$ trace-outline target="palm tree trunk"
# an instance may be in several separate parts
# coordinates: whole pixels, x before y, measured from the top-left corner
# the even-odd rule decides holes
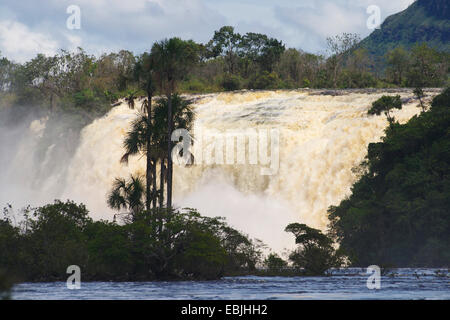
[[[151,108],[152,98],[151,93],[148,93],[147,116],[147,124],[148,130],[146,140],[147,153],[146,158],[147,158],[146,169],[146,209],[148,213],[150,213],[151,205],[151,189],[152,177],[154,181],[156,176],[151,177],[153,172],[152,169],[152,160],[150,155],[151,147],[151,137],[150,133],[151,123]]]
[[[151,192],[152,174],[152,166],[151,159],[147,154],[146,173],[146,209],[148,213],[150,212],[151,208]],[[149,146],[149,144],[147,141],[147,146]]]
[[[156,208],[157,206],[156,192],[157,190],[157,176],[156,169],[157,163],[155,158],[152,158],[152,178],[153,176],[152,184],[153,182],[152,190],[152,194],[153,208]]]
[[[167,208],[171,208],[172,206],[172,182],[173,164],[171,155],[172,145],[171,136],[173,129],[172,105],[172,95],[171,92],[168,96],[168,144],[167,157],[168,161],[167,174]]]
[[[165,167],[165,162],[164,164],[165,159],[163,158],[161,159],[160,178],[160,194],[159,196],[160,208],[163,208],[164,206],[164,185]]]

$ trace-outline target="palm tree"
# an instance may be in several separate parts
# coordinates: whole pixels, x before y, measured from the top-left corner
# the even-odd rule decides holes
[[[158,81],[161,92],[167,96],[167,121],[168,125],[167,136],[167,208],[172,207],[172,186],[173,164],[171,156],[172,145],[171,136],[174,127],[173,116],[172,96],[176,89],[177,82],[183,78],[189,69],[198,59],[198,46],[192,41],[184,41],[178,38],[172,38],[163,40],[154,44],[152,48],[151,53],[154,59],[156,73],[158,77]]]
[[[145,186],[143,180],[140,176],[135,176],[131,175],[130,179],[127,181],[124,179],[116,178],[111,191],[108,196],[107,202],[109,207],[115,210],[119,211],[123,209],[128,211],[127,214],[131,216],[132,220],[144,209],[144,204],[143,199]]]
[[[147,94],[147,99],[144,100],[141,106],[141,110],[146,116],[146,124],[147,128],[152,128],[152,100],[155,89],[154,82],[154,59],[150,54],[144,53],[138,60],[135,65],[134,72],[135,78],[138,82],[141,88],[145,90]],[[149,213],[150,209],[150,199],[153,198],[153,207],[156,207],[156,199],[155,194],[157,189],[156,184],[156,158],[150,156],[152,141],[152,137],[149,129],[148,132],[145,136],[146,162],[146,208]],[[151,184],[153,185],[153,189],[151,191]],[[129,153],[130,149],[126,151]]]
[[[140,154],[146,157],[147,162],[146,175],[146,208],[149,213],[152,203],[154,208],[156,205],[157,194],[156,181],[156,171],[157,159],[160,159],[161,155],[161,151],[158,130],[152,122],[149,115],[140,111],[138,116],[131,124],[131,128],[127,133],[123,142],[125,152],[121,159],[121,163],[128,163],[129,157],[135,155]],[[161,124],[155,124],[159,126]],[[153,186],[151,190],[150,186]]]
[[[164,198],[164,184],[167,180],[167,170],[166,166],[167,160],[167,155],[166,151],[168,126],[167,125],[167,111],[169,103],[168,98],[163,97],[158,100],[153,112],[153,122],[149,126],[148,116],[141,112],[138,116],[131,124],[131,130],[126,134],[124,142],[125,153],[120,162],[127,163],[130,156],[138,154],[146,155],[147,159],[152,159],[151,164],[152,173],[151,173],[153,189],[146,201],[147,210],[149,210],[150,201],[153,201],[153,207],[156,207],[156,199],[159,198],[159,204],[162,209]],[[194,118],[194,112],[191,105],[191,101],[183,99],[180,95],[175,94],[172,98],[172,106],[174,114],[173,119],[176,127],[188,130],[192,129]],[[157,161],[160,161],[160,190],[157,192],[156,183],[156,169]],[[148,192],[148,184],[146,189]]]
[[[192,101],[184,98],[180,95],[176,93],[172,95],[171,104],[173,112],[173,120],[174,126],[178,129],[185,129],[189,131],[191,130],[195,119],[195,113],[192,106]],[[158,100],[154,112],[154,116],[155,122],[163,124],[167,123],[168,111],[169,107],[169,99],[164,97]],[[168,135],[166,131],[168,128],[163,126],[164,132],[164,140],[166,140]]]
[[[129,92],[127,97],[125,99],[130,109],[134,109],[135,107],[135,99],[137,98],[136,95],[137,92],[133,91],[135,92]]]
[[[174,94],[170,100],[173,112],[173,120],[174,126],[178,129],[186,129],[187,131],[191,131],[195,119],[195,115],[194,111],[192,107],[192,101],[184,99],[179,94]],[[156,132],[158,132],[160,146],[159,150],[162,150],[167,143],[168,134],[167,133],[168,127],[164,124],[168,123],[167,117],[168,117],[169,102],[169,98],[160,98],[157,103],[154,114],[155,124],[163,124],[156,127]],[[164,157],[168,156],[165,152]]]

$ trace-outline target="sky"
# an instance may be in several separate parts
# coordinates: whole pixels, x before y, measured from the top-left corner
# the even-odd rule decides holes
[[[263,33],[283,41],[286,46],[314,53],[326,53],[326,38],[345,32],[358,33],[363,39],[373,31],[367,27],[367,22],[374,12],[367,13],[368,6],[376,5],[380,10],[381,23],[387,16],[405,9],[415,0],[38,0],[2,0],[0,4],[0,54],[17,62],[23,62],[32,58],[38,53],[49,55],[57,53],[59,49],[73,50],[80,46],[89,53],[96,55],[126,49],[138,54],[150,49],[155,41],[175,36],[204,43],[210,40],[216,30],[225,25],[234,26],[236,31],[242,34],[249,32]],[[74,16],[75,11],[66,11],[71,5],[79,8],[79,15]]]

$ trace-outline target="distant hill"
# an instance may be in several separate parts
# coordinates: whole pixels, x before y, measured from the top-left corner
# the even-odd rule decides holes
[[[450,0],[418,0],[405,10],[396,14],[389,16],[379,28],[361,42],[361,46],[367,48],[370,54],[377,62],[381,62],[386,52],[400,45],[408,49],[417,43],[426,42],[428,45],[441,51],[450,52]]]

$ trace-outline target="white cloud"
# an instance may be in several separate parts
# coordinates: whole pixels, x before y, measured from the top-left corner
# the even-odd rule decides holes
[[[58,49],[58,42],[54,40],[49,36],[44,34],[31,31],[27,26],[16,21],[4,20],[0,22],[0,49],[5,56],[12,57],[19,62],[25,61],[33,57],[38,53],[42,53],[46,55],[52,55],[56,53]]]
[[[311,51],[323,51],[325,48],[326,38],[335,35],[346,32],[359,34],[363,38],[369,35],[372,31],[367,28],[367,20],[369,17],[366,10],[371,5],[376,5],[380,7],[382,18],[383,19],[392,14],[398,12],[407,8],[415,0],[401,0],[397,1],[385,0],[338,0],[334,1],[326,0],[317,0],[313,1],[301,3],[292,6],[275,6],[274,9],[275,16],[280,24],[284,25],[287,31],[286,36],[291,45]]]
[[[324,44],[327,37],[346,32],[354,32],[359,33],[360,26],[365,23],[364,16],[364,12],[346,10],[337,4],[327,1],[321,1],[313,8],[285,8],[277,7],[275,10],[277,17],[285,24],[290,25],[290,29],[297,29],[297,38],[303,41],[297,45],[308,50],[317,51],[324,48]]]
[[[2,0],[0,7],[0,50],[10,58],[22,61],[39,52],[50,54],[56,51],[58,46],[64,49],[72,49],[80,45],[89,52],[95,54],[121,49],[127,49],[137,53],[150,49],[153,42],[168,37],[176,36],[201,42],[207,42],[216,30],[225,25],[234,25],[239,33],[254,32],[261,32],[280,39],[288,46],[315,52],[325,50],[325,37],[343,32],[355,32],[364,37],[370,33],[366,26],[367,15],[366,8],[374,3],[380,7],[383,18],[406,8],[414,0],[226,0],[94,0],[42,0],[38,3],[32,0]],[[81,30],[67,30],[66,25],[66,7],[73,4],[81,8]]]

